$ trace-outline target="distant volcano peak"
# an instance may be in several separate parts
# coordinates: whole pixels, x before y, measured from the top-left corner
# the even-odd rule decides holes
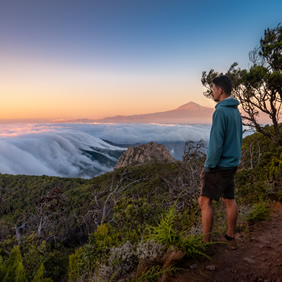
[[[205,108],[206,107],[201,106],[198,104],[190,101],[190,102],[187,103],[177,108],[177,110],[197,110]]]
[[[191,101],[181,106],[176,109],[163,112],[152,113],[146,114],[125,116],[125,115],[122,116],[106,117],[100,120],[88,120],[88,122],[109,123],[149,123],[172,124],[189,124],[187,123],[196,124],[203,124],[210,123],[213,111],[215,111],[211,108],[205,107]]]

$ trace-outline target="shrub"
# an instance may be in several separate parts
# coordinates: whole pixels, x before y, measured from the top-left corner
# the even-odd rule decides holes
[[[69,269],[68,276],[71,281],[73,281],[77,278],[79,277],[80,273],[80,267],[79,263],[80,259],[80,255],[82,254],[82,249],[81,247],[77,249],[76,249],[74,254],[71,254],[69,257]]]
[[[117,202],[113,209],[114,213],[113,217],[114,221],[113,224],[116,229],[119,230],[120,235],[122,236],[121,240],[124,242],[129,241],[137,243],[140,237],[144,231],[145,226],[154,218],[152,206],[148,203],[146,199],[139,198],[138,201],[132,198],[128,198],[124,197]]]
[[[268,218],[270,210],[265,203],[258,203],[254,204],[250,212],[246,217],[246,218],[250,223],[259,222],[257,221],[262,221]]]
[[[136,245],[129,243],[131,242],[127,242],[119,247],[114,247],[111,249],[109,257],[106,264],[99,265],[98,277],[109,281],[114,278],[117,279],[124,278],[131,274],[138,265],[138,259],[136,251]]]
[[[6,282],[14,281],[19,282],[23,282],[27,281],[23,264],[23,260],[20,251],[19,246],[14,246],[9,256],[8,260],[7,260],[4,264],[2,259],[0,259],[0,275],[1,281]]]
[[[164,245],[155,241],[151,239],[145,242],[144,241],[140,242],[137,246],[137,254],[139,259],[142,260],[154,260],[158,258],[160,258],[164,255],[165,249]]]
[[[40,268],[39,268],[34,277],[32,281],[33,282],[51,282],[54,281],[50,278],[44,278],[44,266],[45,265],[41,264]]]

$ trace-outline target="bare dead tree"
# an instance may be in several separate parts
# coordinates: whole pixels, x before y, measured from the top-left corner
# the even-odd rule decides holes
[[[19,246],[21,242],[21,229],[23,229],[26,225],[25,221],[21,226],[17,227],[16,223],[14,226],[14,228],[16,232],[16,236]]]
[[[124,181],[126,180],[130,180],[128,172],[125,169],[120,176],[119,174],[113,172],[112,179],[109,189],[107,191],[108,195],[105,200],[103,205],[100,225],[102,225],[109,210],[109,202],[112,201],[116,201],[113,196],[116,196],[127,189],[131,186],[141,181],[142,181],[142,179],[138,179],[130,182],[124,185]]]
[[[37,215],[35,215],[35,219],[36,218],[38,223],[37,230],[37,236],[38,238],[42,238],[43,234],[43,230],[47,235],[49,230],[54,230],[52,231],[58,230],[58,222],[54,219],[60,216],[64,210],[63,205],[63,198],[61,193],[61,189],[58,187],[54,187],[45,194],[41,196],[41,198],[39,201],[39,206],[37,209]]]
[[[205,152],[206,150],[206,145],[203,139],[199,140],[201,141],[196,142],[192,141],[188,141],[185,143],[184,152],[182,160],[188,168],[189,172],[189,183],[190,187],[198,187],[199,183],[200,175],[206,156]]]
[[[255,142],[257,141],[253,142],[246,148],[242,149],[242,151],[241,164],[246,168],[252,169],[255,168],[258,163],[259,163],[262,153],[260,142],[261,141]]]

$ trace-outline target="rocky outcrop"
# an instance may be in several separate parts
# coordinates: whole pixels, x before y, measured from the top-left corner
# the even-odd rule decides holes
[[[159,144],[152,142],[150,142],[150,143],[138,146],[139,147],[135,147],[133,146],[128,148],[128,150],[121,155],[115,167],[116,168],[124,167],[128,166],[132,166],[145,163],[146,162],[159,162],[164,161],[175,162],[176,160],[171,156],[169,152],[165,147],[164,145]]]

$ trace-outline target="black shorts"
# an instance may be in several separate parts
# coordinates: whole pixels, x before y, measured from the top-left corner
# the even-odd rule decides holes
[[[234,176],[237,170],[237,167],[235,167],[231,169],[214,168],[207,172],[204,168],[202,171],[201,176],[201,196],[206,196],[214,200],[218,201],[222,195],[225,199],[234,199],[234,190],[235,186],[234,181]]]

